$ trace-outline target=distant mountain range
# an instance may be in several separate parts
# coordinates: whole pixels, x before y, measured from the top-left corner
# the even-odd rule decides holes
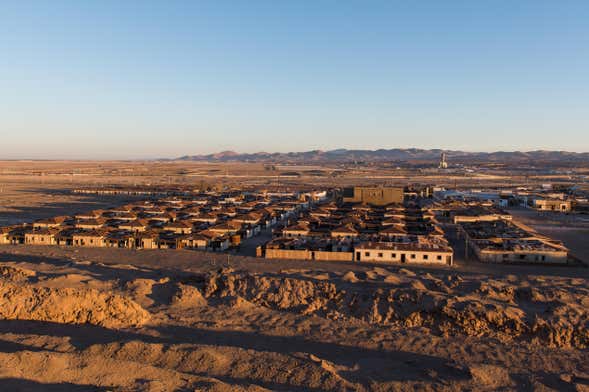
[[[303,152],[273,153],[262,152],[254,153],[240,153],[232,151],[225,151],[213,154],[185,156],[175,159],[181,161],[240,162],[298,163],[332,163],[355,162],[381,162],[385,161],[412,162],[439,160],[441,153],[446,152],[449,162],[530,162],[589,162],[589,153],[578,153],[562,151],[550,151],[540,150],[524,152],[517,151],[513,152],[471,152],[435,149],[422,149],[410,148],[406,149],[351,150],[347,149],[338,149],[326,151],[316,150]]]

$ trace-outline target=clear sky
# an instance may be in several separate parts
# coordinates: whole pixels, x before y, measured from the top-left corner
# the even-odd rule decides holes
[[[244,152],[350,148],[439,148],[483,151],[548,149],[589,151],[589,0],[404,1],[273,1],[77,1],[0,1],[0,158],[154,158],[232,150]]]

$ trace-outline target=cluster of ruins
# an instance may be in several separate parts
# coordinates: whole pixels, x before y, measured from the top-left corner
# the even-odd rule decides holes
[[[241,240],[250,238],[266,228],[286,219],[301,209],[307,208],[312,199],[324,197],[326,193],[297,193],[291,192],[279,193],[230,191],[232,192],[184,193],[180,196],[169,196],[128,204],[123,206],[77,214],[37,220],[29,224],[0,228],[0,243],[11,244],[56,245],[87,247],[109,247],[143,249],[173,249],[190,248],[217,251],[221,251],[240,244]]]
[[[438,223],[432,211],[422,207],[416,202],[390,203],[383,205],[373,205],[360,202],[354,203],[347,202],[341,203],[332,202],[327,204],[315,205],[301,213],[290,225],[274,231],[274,239],[258,249],[258,255],[268,258],[290,258],[314,260],[339,260],[352,261],[426,263],[452,264],[453,252],[445,237],[444,232]]]
[[[145,199],[122,206],[71,215],[38,220],[20,225],[0,228],[0,244],[20,244],[86,247],[109,247],[139,249],[195,249],[213,251],[236,249],[262,232],[266,237],[255,243],[257,256],[269,259],[300,259],[305,260],[394,263],[453,264],[457,244],[464,244],[466,257],[470,255],[482,261],[508,263],[526,262],[545,263],[568,263],[570,254],[563,244],[541,235],[513,220],[510,214],[492,201],[452,196],[437,197],[432,188],[366,187],[352,188],[305,191],[289,190],[273,192],[266,190],[243,190],[194,192],[183,189],[132,189],[128,191]],[[75,192],[95,192],[81,189]]]

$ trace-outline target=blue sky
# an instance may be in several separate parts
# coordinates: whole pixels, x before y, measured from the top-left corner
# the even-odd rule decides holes
[[[154,158],[232,150],[247,152],[348,148],[382,148],[409,147],[459,149],[482,151],[549,149],[589,152],[589,1],[506,1],[170,1],[0,1],[0,158]]]

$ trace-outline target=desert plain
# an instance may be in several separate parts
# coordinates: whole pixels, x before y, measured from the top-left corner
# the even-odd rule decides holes
[[[185,250],[87,249],[4,244],[0,248],[0,390],[35,391],[306,391],[475,390],[589,391],[589,268],[575,267],[483,264],[457,255],[454,266],[437,267],[259,259],[245,252],[213,253]],[[81,185],[168,183],[198,184],[202,181],[231,182],[237,174],[241,183],[289,182],[293,179],[267,178],[264,167],[242,169],[244,173],[233,173],[231,167],[211,168],[202,164],[182,173],[174,164],[161,164],[160,173],[137,163],[92,164],[3,162],[0,174],[0,218],[5,225],[41,218],[125,203],[126,197],[71,194],[70,190]],[[587,260],[589,233],[584,223],[559,222],[516,211],[513,216],[540,230],[560,237],[578,257]]]

